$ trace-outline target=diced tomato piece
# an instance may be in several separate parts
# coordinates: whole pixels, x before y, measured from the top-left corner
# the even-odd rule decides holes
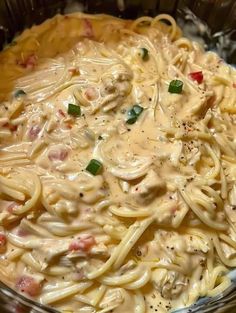
[[[40,133],[41,129],[38,125],[35,125],[31,127],[28,134],[30,140],[32,140],[32,141],[36,139],[37,138],[39,133]]]
[[[2,126],[5,127],[12,131],[16,131],[18,127],[17,125],[13,125],[9,123],[7,123]]]
[[[58,112],[61,116],[65,117],[66,116],[64,112],[62,111],[64,110],[59,109]]]
[[[9,129],[13,132],[17,130],[18,126],[16,125],[14,125],[10,124],[9,127]]]
[[[68,156],[68,151],[64,149],[64,150],[62,149],[60,150],[53,150],[49,152],[48,157],[50,161],[64,161]]]
[[[72,242],[69,247],[69,250],[72,251],[77,251],[88,252],[96,243],[94,236],[90,235],[87,236],[82,238],[78,238],[77,240],[72,241]]]
[[[90,87],[88,88],[87,88],[84,94],[85,94],[86,98],[90,101],[95,100],[97,97],[98,99],[98,92],[94,87]]]
[[[29,56],[24,60],[19,60],[18,59],[17,64],[23,67],[24,68],[29,69],[33,69],[37,64],[37,56],[34,54],[33,54]]]
[[[6,235],[4,233],[0,233],[0,249],[6,246],[7,240]]]
[[[72,76],[77,75],[81,74],[80,73],[78,69],[76,68],[70,68],[68,71],[70,72]]]
[[[173,215],[177,214],[175,213],[180,209],[176,206],[175,206],[171,208],[171,214]]]
[[[198,84],[201,84],[203,80],[203,75],[202,71],[198,71],[200,72],[193,72],[188,75],[190,76],[192,80],[197,81]]]
[[[72,129],[72,127],[73,127],[71,123],[70,124],[69,122],[65,124],[67,129]]]
[[[92,25],[91,21],[85,18],[86,19],[83,19],[84,28],[83,31],[83,36],[86,37],[94,37],[94,34]]]
[[[16,287],[19,291],[27,294],[32,297],[36,296],[40,294],[41,290],[42,287],[40,283],[36,281],[33,277],[27,276],[21,276],[16,283]]]

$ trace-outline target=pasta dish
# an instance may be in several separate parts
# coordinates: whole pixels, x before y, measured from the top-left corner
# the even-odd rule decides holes
[[[0,53],[0,279],[13,289],[34,300],[64,313],[164,313],[190,306],[202,297],[214,297],[231,285],[227,272],[236,267],[236,80],[236,71],[213,52],[205,52],[199,44],[183,37],[174,19],[164,14],[154,17],[142,17],[133,21],[120,19],[106,15],[90,15],[76,13],[69,15],[59,15],[39,25],[26,30]]]

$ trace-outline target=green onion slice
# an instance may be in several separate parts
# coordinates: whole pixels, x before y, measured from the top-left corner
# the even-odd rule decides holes
[[[134,105],[133,108],[133,112],[134,110],[135,114],[139,116],[142,112],[144,110],[143,107],[142,107],[138,105]]]
[[[180,93],[182,92],[183,86],[183,82],[179,80],[172,80],[169,85],[168,91],[171,93],[181,94]]]
[[[141,56],[144,61],[148,60],[149,58],[149,51],[145,48],[140,48],[141,52]]]
[[[23,96],[25,96],[27,94],[23,91],[25,90],[18,89],[20,90],[16,90],[14,94],[14,97],[17,98]]]
[[[134,117],[129,117],[126,121],[127,124],[134,124],[137,120],[137,116],[132,116]]]
[[[96,175],[100,173],[103,167],[103,166],[101,162],[95,159],[91,159],[89,163],[86,168],[87,171],[91,173],[91,174],[95,176]]]
[[[143,107],[142,107],[138,105],[134,105],[128,112],[128,117],[126,121],[127,124],[134,124],[137,120],[139,116],[142,112],[144,110]]]
[[[75,116],[81,116],[81,109],[79,105],[75,105],[70,103],[68,105],[68,114]]]

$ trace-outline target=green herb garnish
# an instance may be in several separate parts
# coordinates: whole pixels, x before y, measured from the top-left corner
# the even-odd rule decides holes
[[[96,175],[100,173],[103,167],[102,163],[99,161],[95,159],[91,159],[93,160],[90,160],[89,164],[87,165],[86,170],[91,173],[91,174],[95,176]]]
[[[128,117],[126,121],[127,124],[134,124],[137,120],[139,116],[142,112],[144,110],[143,107],[142,107],[138,105],[134,105],[128,112]]]
[[[182,92],[183,86],[183,82],[179,80],[172,80],[169,85],[168,91],[171,93],[181,94],[180,93]]]
[[[23,96],[25,96],[27,94],[23,91],[25,90],[18,89],[20,90],[16,90],[14,94],[14,97],[17,98]]]
[[[69,115],[77,116],[81,116],[81,109],[79,105],[75,105],[70,103],[68,105],[68,111],[67,111]]]
[[[145,48],[140,48],[141,52],[141,56],[144,61],[147,61],[149,58],[149,51]]]

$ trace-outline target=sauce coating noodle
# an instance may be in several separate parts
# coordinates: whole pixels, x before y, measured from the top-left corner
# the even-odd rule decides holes
[[[211,52],[206,52],[198,44],[183,37],[174,19],[164,14],[154,17],[142,17],[134,21],[120,19],[105,15],[89,15],[78,13],[64,16],[59,15],[39,25],[26,30],[0,53],[0,277],[6,284],[34,300],[67,313],[138,313],[169,312],[189,306],[204,296],[214,297],[231,285],[226,273],[236,266],[236,136],[236,71]]]

